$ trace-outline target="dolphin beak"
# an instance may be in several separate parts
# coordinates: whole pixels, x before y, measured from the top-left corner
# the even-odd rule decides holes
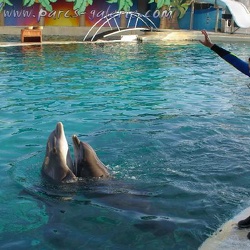
[[[80,147],[80,141],[76,135],[73,135],[72,138],[73,143],[76,147]]]
[[[64,130],[62,122],[58,122],[56,126],[56,131],[59,136],[61,135]]]

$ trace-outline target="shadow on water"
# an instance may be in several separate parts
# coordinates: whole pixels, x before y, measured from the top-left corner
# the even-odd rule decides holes
[[[55,184],[43,178],[40,172],[41,153],[36,153],[32,157],[23,159],[12,167],[11,171],[11,175],[14,180],[21,185],[23,191],[20,192],[19,199],[31,199],[37,204],[39,208],[44,210],[44,215],[47,219],[45,223],[32,231],[32,241],[29,237],[29,232],[18,232],[18,235],[5,233],[6,239],[3,245],[3,249],[12,249],[16,245],[20,249],[30,247],[53,249],[54,248],[70,248],[78,249],[94,247],[96,249],[103,247],[104,241],[108,248],[114,248],[124,249],[128,247],[135,248],[140,243],[143,238],[150,239],[152,246],[159,244],[158,240],[163,241],[170,241],[174,248],[174,242],[176,226],[175,220],[169,216],[168,212],[173,209],[172,204],[167,208],[165,204],[161,204],[161,193],[148,190],[140,183],[134,180],[129,181],[116,179],[106,180],[80,180],[76,183],[66,184]],[[173,190],[173,187],[169,187],[172,193],[178,193],[178,190]]]

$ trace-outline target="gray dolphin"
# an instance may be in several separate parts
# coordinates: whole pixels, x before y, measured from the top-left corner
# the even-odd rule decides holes
[[[55,129],[48,138],[45,157],[42,167],[42,172],[54,180],[60,182],[75,182],[77,179],[73,172],[73,163],[71,158],[69,149],[67,141],[65,135],[63,125],[61,122],[58,122]]]
[[[72,137],[74,152],[75,161],[74,162],[74,167],[76,172],[76,176],[86,178],[93,177],[106,178],[110,177],[110,175],[106,167],[100,160],[96,154],[93,148],[87,143],[80,141],[76,135],[73,135]]]

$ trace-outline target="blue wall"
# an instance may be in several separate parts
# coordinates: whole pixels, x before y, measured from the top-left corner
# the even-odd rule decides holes
[[[213,31],[215,30],[216,18],[216,9],[212,7],[209,7],[211,8],[200,10],[195,10],[194,12],[193,29],[196,30],[200,30],[205,29],[209,31]],[[186,13],[182,19],[179,19],[179,25],[180,29],[189,29],[190,27],[191,8],[189,8]],[[220,21],[221,19],[222,11],[220,8],[219,13],[219,22],[218,27],[221,27]]]

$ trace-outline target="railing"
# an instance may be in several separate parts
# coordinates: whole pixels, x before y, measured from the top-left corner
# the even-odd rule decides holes
[[[114,33],[119,33],[129,29],[130,30],[137,30],[141,28],[137,27],[139,20],[150,30],[155,29],[157,29],[156,25],[145,15],[137,12],[124,12],[120,11],[122,12],[117,12],[109,14],[105,16],[100,19],[93,25],[85,36],[83,40],[86,41],[90,33],[94,28],[99,27],[90,40],[90,41],[94,41],[95,38],[101,29],[102,29],[107,23],[110,28],[110,30],[114,30]],[[121,29],[118,24],[116,18],[119,17],[125,14],[127,18],[129,15],[129,19],[126,28]],[[134,27],[130,27],[132,18],[136,18]],[[115,26],[116,27],[112,27],[110,22],[114,20]],[[108,35],[112,35],[113,33],[112,32]],[[98,25],[101,23],[100,27]],[[146,27],[141,27],[144,28]]]

